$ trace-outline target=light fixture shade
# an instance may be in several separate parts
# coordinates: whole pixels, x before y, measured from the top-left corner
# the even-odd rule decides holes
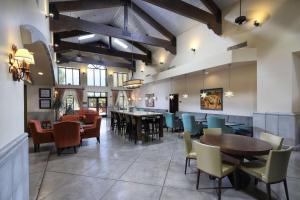
[[[26,49],[18,49],[15,54],[14,58],[19,61],[23,62],[24,61],[29,64],[34,64],[34,58],[32,54]]]
[[[170,100],[173,100],[174,99],[174,95],[172,94],[169,96]]]
[[[130,89],[133,89],[138,88],[144,84],[144,80],[140,79],[133,79],[123,82],[123,87]]]
[[[188,98],[188,94],[184,94],[183,93],[182,98],[187,99]]]
[[[225,97],[229,97],[229,98],[234,96],[234,93],[231,91],[229,90],[225,92]]]
[[[203,99],[206,98],[207,94],[208,93],[202,92],[200,95],[202,99],[203,97]]]

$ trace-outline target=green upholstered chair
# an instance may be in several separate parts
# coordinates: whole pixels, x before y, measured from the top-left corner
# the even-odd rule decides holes
[[[182,119],[184,130],[185,132],[189,132],[192,135],[196,135],[201,133],[202,131],[202,126],[195,121],[195,116],[194,116],[190,114],[182,114]]]
[[[275,150],[280,150],[282,147],[283,142],[283,138],[279,136],[274,135],[269,133],[262,132],[260,136],[260,139],[271,144],[274,151]],[[256,158],[258,158],[260,160],[266,161],[268,159],[268,155],[264,155],[260,156],[256,156]]]
[[[212,116],[208,116],[207,119],[207,128],[220,128],[222,129],[222,133],[233,133],[233,129],[229,127],[225,126],[225,119],[220,117]]]
[[[192,159],[196,159],[196,154],[193,150],[192,142],[191,138],[191,134],[188,132],[184,132],[183,135],[184,140],[185,144],[186,157],[185,166],[185,175],[187,170],[187,165],[189,164],[190,166],[190,160]]]
[[[255,182],[256,184],[258,179],[266,183],[267,190],[268,194],[268,199],[271,200],[271,186],[269,185],[273,184],[283,182],[287,199],[289,199],[287,184],[286,179],[289,160],[292,149],[292,147],[290,147],[286,149],[276,150],[271,150],[268,156],[267,162],[252,161],[252,162],[243,163],[240,167],[241,170],[255,177]]]
[[[197,166],[198,170],[197,175],[197,183],[196,188],[197,190],[199,186],[200,172],[204,172],[214,177],[218,178],[218,199],[220,200],[221,198],[221,192],[222,178],[235,171],[236,167],[233,165],[222,163],[222,158],[221,154],[220,147],[203,144],[198,142],[194,142],[193,145],[195,151],[197,156],[196,158],[197,160]],[[235,177],[235,172],[234,175]]]
[[[204,136],[205,135],[221,135],[222,133],[222,129],[220,128],[207,128],[203,129]]]
[[[175,125],[175,120],[174,113],[166,112],[165,115],[165,121],[167,129],[168,131],[168,128],[172,129],[172,133],[174,131]]]

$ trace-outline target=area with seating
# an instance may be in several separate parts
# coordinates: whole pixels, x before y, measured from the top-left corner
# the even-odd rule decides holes
[[[215,199],[246,200],[300,200],[300,66],[300,0],[21,0],[1,0],[0,43],[0,200],[182,200],[211,200]]]

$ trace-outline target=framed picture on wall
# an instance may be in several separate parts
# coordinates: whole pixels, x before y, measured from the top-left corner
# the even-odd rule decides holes
[[[200,105],[202,110],[223,110],[223,88],[216,88],[212,89],[206,89],[200,90],[200,94],[206,93],[206,95],[203,99],[200,95]]]
[[[39,108],[42,109],[51,109],[51,99],[40,99],[39,102]]]
[[[49,88],[40,88],[39,91],[39,98],[51,98],[51,89]]]
[[[154,101],[155,103],[154,94],[145,94],[145,106],[148,107],[154,107],[155,106]]]

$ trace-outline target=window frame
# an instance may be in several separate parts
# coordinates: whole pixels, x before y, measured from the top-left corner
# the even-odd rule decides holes
[[[71,67],[69,67],[59,66],[57,70],[58,70],[58,85],[66,85],[79,86],[81,85],[80,74],[80,69],[75,68]],[[67,76],[66,69],[71,69],[72,71],[72,84],[67,84]],[[65,84],[62,84],[60,81],[60,75],[59,77],[60,71],[59,73],[60,69],[64,69],[65,71]],[[78,85],[76,84],[74,84],[74,72],[75,70],[78,71],[78,76],[79,80],[78,81]]]
[[[86,93],[88,98],[89,97],[108,97],[108,92],[96,92],[92,91],[88,91]],[[89,96],[88,93],[93,93],[93,96]],[[100,95],[100,96],[96,96],[96,93],[99,93]],[[105,96],[103,96],[100,94],[102,94],[105,93]]]
[[[119,87],[123,87],[124,77],[123,75],[125,74],[126,76],[126,82],[128,80],[129,76],[127,72],[114,72],[113,75],[114,76],[115,76],[116,73],[117,78],[117,82],[116,86],[115,85],[115,83],[113,82],[113,85],[114,87]],[[120,85],[119,80],[119,76],[123,77],[122,78],[122,85]],[[114,77],[113,78],[113,80],[114,81]]]
[[[87,67],[87,86],[103,87],[107,87],[108,86],[108,82],[107,78],[108,80],[107,73],[107,67],[103,65],[99,65],[89,64]],[[89,85],[88,82],[88,75],[89,77],[88,73],[89,69],[93,70],[93,83],[94,81],[93,85]],[[99,81],[100,85],[98,85],[100,86],[96,85],[95,81],[96,83],[95,74],[95,70],[99,70],[99,75],[100,79]],[[103,82],[101,81],[102,79],[101,72],[103,71],[105,71],[105,84],[104,86],[100,84]],[[89,67],[90,65],[93,66],[102,66],[105,68],[103,69],[98,68],[96,67],[92,67],[94,68]]]

